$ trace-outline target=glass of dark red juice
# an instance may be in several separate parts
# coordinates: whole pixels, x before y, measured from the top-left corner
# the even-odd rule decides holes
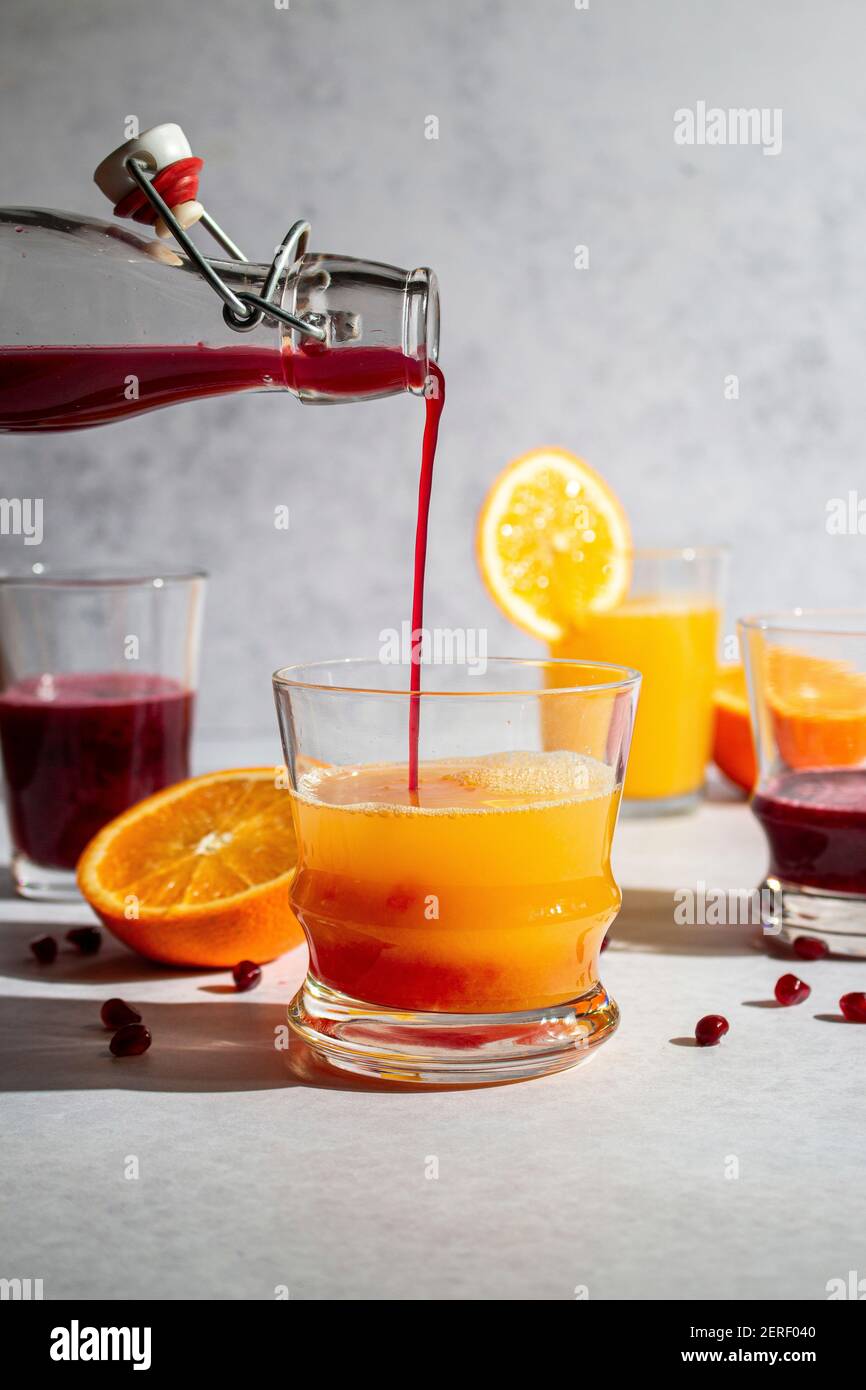
[[[752,718],[760,771],[752,807],[768,841],[770,864],[761,900],[771,903],[764,926],[791,943],[799,936],[819,937],[836,953],[866,957],[866,610],[800,610],[748,618],[740,626],[749,683]]]
[[[93,835],[113,817],[151,793],[188,775],[205,581],[203,572],[154,573],[31,574],[0,578],[0,741],[12,854],[12,873],[18,892],[29,899],[72,900],[78,897],[74,871],[79,856]]]

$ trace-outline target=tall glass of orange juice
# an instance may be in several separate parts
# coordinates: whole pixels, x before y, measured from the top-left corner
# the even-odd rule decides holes
[[[422,694],[410,694],[408,667],[360,660],[284,668],[273,677],[299,849],[291,901],[310,944],[310,973],[290,1009],[290,1025],[322,1058],[347,1070],[417,1083],[464,1084],[531,1077],[573,1065],[615,1030],[619,1012],[599,979],[599,949],[622,900],[609,865],[640,676],[617,665],[539,660],[497,660],[474,666],[425,667]],[[421,703],[418,788],[410,791],[407,746],[411,702]],[[568,747],[552,747],[547,733],[554,707],[569,735]]]
[[[637,549],[633,553],[628,595],[611,610],[587,613],[576,619],[564,638],[550,647],[553,657],[621,663],[637,668],[644,678],[624,791],[625,805],[632,812],[653,814],[691,810],[700,798],[711,748],[714,694],[723,604],[723,584],[728,552],[718,546],[674,549]]]

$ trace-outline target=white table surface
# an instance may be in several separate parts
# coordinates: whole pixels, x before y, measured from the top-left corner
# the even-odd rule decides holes
[[[866,1276],[866,1027],[839,1024],[837,1000],[847,990],[866,988],[866,960],[795,964],[814,989],[806,1004],[785,1010],[771,1005],[774,981],[790,965],[756,946],[753,929],[676,926],[672,892],[681,887],[752,888],[765,868],[761,837],[745,805],[715,800],[690,817],[620,822],[615,860],[626,901],[603,962],[605,981],[623,1009],[620,1031],[586,1063],[556,1076],[515,1085],[459,1091],[369,1087],[274,1050],[273,1037],[306,964],[300,948],[266,968],[260,989],[238,997],[227,974],[171,972],[152,967],[106,936],[100,955],[86,960],[64,950],[51,968],[38,967],[27,949],[33,935],[92,920],[87,907],[38,907],[4,895],[0,905],[2,1156],[2,1276],[43,1278],[45,1297],[271,1299],[281,1285],[296,1299],[572,1299],[581,1285],[591,1298],[825,1298],[828,1279]],[[112,1062],[97,1011],[110,994],[142,1005],[155,1042],[144,1058]],[[203,746],[202,767],[274,760],[274,746]],[[732,1028],[720,1047],[699,1050],[688,1042],[698,1016],[724,1012]],[[138,1159],[138,1178],[124,1176],[131,1155]],[[439,1178],[425,1176],[435,1155]]]

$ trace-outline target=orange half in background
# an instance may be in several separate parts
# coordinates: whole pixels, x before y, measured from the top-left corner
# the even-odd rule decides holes
[[[774,734],[780,755],[792,769],[854,766],[866,760],[866,676],[842,661],[819,658],[790,648],[772,647],[766,650],[764,675],[766,695]]]
[[[585,611],[597,612],[615,607],[626,595],[630,578],[631,533],[624,508],[604,480],[579,457],[557,448],[537,449],[513,461],[494,481],[483,504],[476,531],[476,554],[481,575],[494,601],[511,620],[534,637],[549,642],[560,641]]]
[[[297,857],[290,792],[278,780],[278,768],[231,769],[190,779],[167,788],[136,804],[103,828],[86,847],[76,870],[80,891],[108,929],[124,943],[146,957],[165,964],[199,967],[231,967],[244,958],[263,964],[304,941],[302,930],[288,903]]]
[[[713,760],[726,777],[746,792],[752,792],[757,779],[757,764],[751,725],[747,685],[744,667],[739,663],[720,667],[714,698],[714,719]]]

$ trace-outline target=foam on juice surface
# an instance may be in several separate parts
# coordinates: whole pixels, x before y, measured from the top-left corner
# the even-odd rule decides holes
[[[417,795],[406,791],[404,764],[365,765],[357,767],[315,767],[305,771],[299,779],[297,795],[307,800],[359,810],[434,814],[501,811],[536,808],[566,801],[582,801],[612,794],[616,787],[613,769],[592,758],[567,749],[543,752],[525,751],[504,752],[478,757],[421,763]]]
[[[546,752],[504,752],[476,759],[455,760],[443,776],[464,786],[512,797],[524,795],[531,798],[590,797],[606,793],[612,789],[613,770],[604,764],[570,750],[555,750]]]

